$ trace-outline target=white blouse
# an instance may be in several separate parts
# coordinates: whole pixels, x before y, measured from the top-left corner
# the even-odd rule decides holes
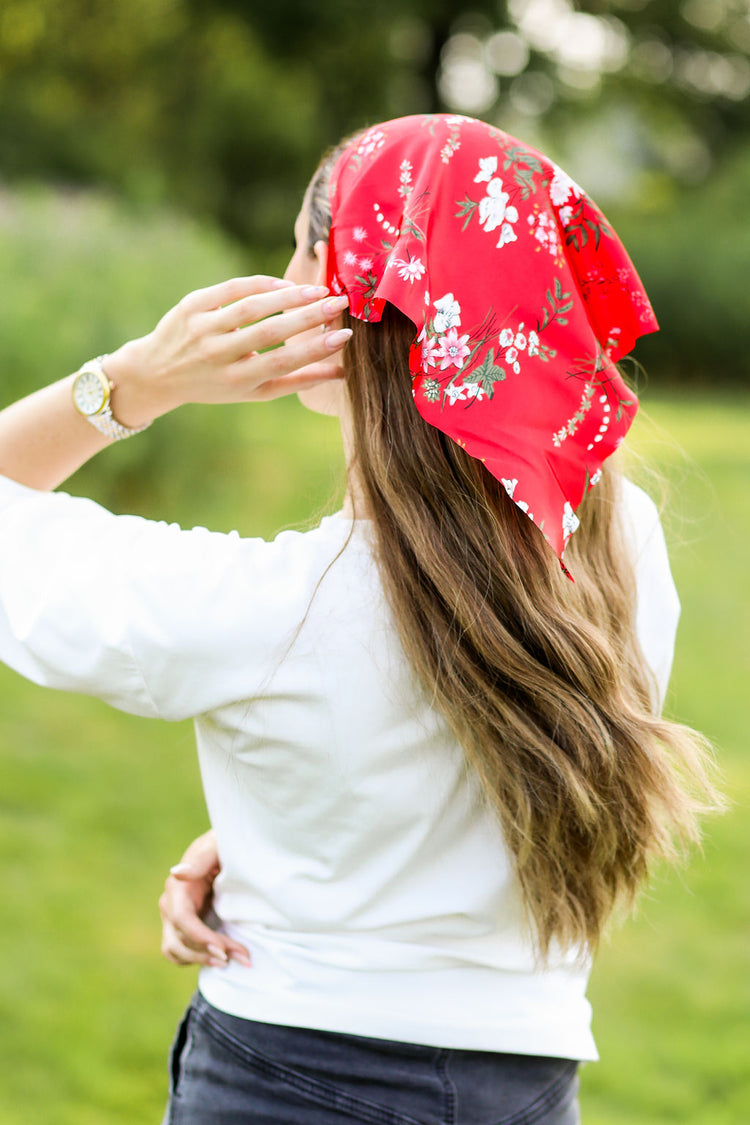
[[[0,660],[38,684],[97,696],[124,711],[171,720],[194,717],[204,788],[222,859],[215,906],[225,930],[249,947],[254,965],[202,970],[199,987],[213,1005],[242,1018],[441,1046],[596,1059],[585,992],[588,969],[561,953],[540,971],[523,931],[520,901],[504,843],[452,735],[417,688],[390,619],[370,545],[371,525],[332,515],[308,533],[286,531],[270,542],[111,514],[91,501],[31,490],[0,476]],[[625,524],[636,562],[639,640],[663,698],[670,671],[679,608],[656,506],[640,489],[625,482]]]

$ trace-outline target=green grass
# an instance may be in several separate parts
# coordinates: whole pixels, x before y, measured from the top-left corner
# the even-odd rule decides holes
[[[174,969],[159,958],[158,898],[166,869],[206,822],[190,724],[155,724],[116,713],[94,701],[44,692],[0,668],[0,870],[3,876],[0,898],[0,1125],[121,1125],[161,1120],[166,1088],[166,1054],[176,1021],[194,985],[194,973]],[[706,731],[714,741],[732,809],[708,825],[704,853],[679,873],[662,873],[642,899],[638,917],[614,933],[599,959],[590,989],[602,1062],[583,1069],[583,1125],[733,1125],[750,1120],[750,1071],[747,1048],[750,1010],[750,832],[746,829],[750,776],[743,697],[750,672],[747,485],[750,467],[750,396],[656,400],[636,423],[633,442],[662,468],[670,484],[667,525],[683,613],[668,712]],[[25,381],[56,377],[82,358],[108,346],[107,324],[116,324],[115,338],[150,327],[149,313],[161,312],[185,288],[210,282],[237,268],[237,258],[223,243],[185,224],[120,214],[107,203],[95,202],[90,223],[42,196],[23,203],[0,199],[0,269],[5,297],[0,314],[0,371],[26,370]],[[265,535],[319,511],[341,478],[336,422],[308,415],[294,400],[230,411],[190,408],[95,460],[71,487],[147,515]],[[49,331],[33,333],[41,308],[49,310]],[[16,229],[25,223],[37,231],[30,243]],[[124,255],[122,276],[107,262]],[[82,280],[88,261],[101,272]]]

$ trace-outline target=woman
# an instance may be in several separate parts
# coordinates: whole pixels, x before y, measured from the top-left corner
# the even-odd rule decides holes
[[[305,534],[284,532],[271,544],[114,516],[84,501],[27,491],[55,486],[99,446],[56,388],[0,414],[0,469],[13,479],[0,489],[0,525],[9,549],[0,562],[0,656],[32,679],[101,696],[122,709],[167,718],[195,717],[204,788],[222,863],[214,901],[222,932],[192,937],[175,916],[173,956],[207,962],[174,1046],[168,1122],[433,1122],[570,1124],[578,1119],[576,1065],[596,1057],[585,990],[591,956],[614,906],[631,900],[654,859],[697,837],[696,814],[714,802],[699,735],[657,717],[669,674],[678,608],[656,509],[607,461],[626,433],[637,404],[613,364],[656,322],[634,269],[606,220],[574,182],[543,156],[480,121],[441,115],[388,121],[345,143],[324,161],[306,193],[286,280],[295,286],[215,308],[241,294],[231,288],[191,297],[149,336],[110,356],[112,437],[124,436],[183,401],[224,401],[297,390],[308,407],[339,415],[349,470],[344,510]],[[288,373],[325,353],[319,329],[345,306],[351,339],[335,372]],[[261,319],[300,302],[304,287],[320,284],[340,295],[340,304]],[[98,405],[96,372],[78,378],[79,410]],[[240,382],[217,376],[215,358],[230,349]],[[37,470],[42,432],[55,437],[45,472]],[[241,358],[298,332],[284,351]]]

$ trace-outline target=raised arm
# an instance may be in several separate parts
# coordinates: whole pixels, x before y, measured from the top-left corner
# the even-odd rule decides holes
[[[113,418],[122,426],[136,430],[184,403],[224,403],[267,400],[341,377],[335,356],[352,334],[344,329],[295,340],[297,333],[328,324],[339,316],[347,300],[326,297],[326,288],[296,285],[266,276],[236,278],[190,294],[166,314],[150,334],[125,344],[104,359],[103,369],[111,388],[110,406]],[[0,474],[40,491],[54,489],[112,440],[99,432],[74,406],[72,396],[73,374],[0,411]]]

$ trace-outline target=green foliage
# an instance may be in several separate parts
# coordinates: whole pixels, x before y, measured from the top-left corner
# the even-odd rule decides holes
[[[678,386],[707,380],[711,384],[746,384],[750,375],[750,350],[747,345],[750,321],[750,286],[747,279],[750,260],[750,228],[746,216],[750,187],[750,147],[744,146],[707,185],[679,192],[668,191],[650,206],[648,198],[638,211],[613,216],[616,227],[625,243],[648,292],[660,324],[660,332],[639,341],[637,354],[647,371]]]

